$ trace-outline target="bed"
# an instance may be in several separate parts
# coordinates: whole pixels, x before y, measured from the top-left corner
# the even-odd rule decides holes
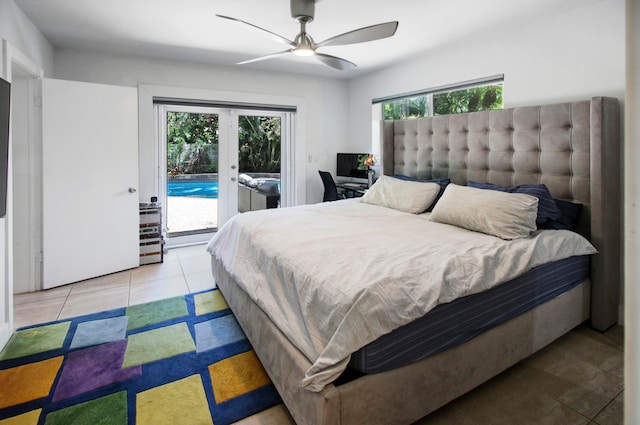
[[[450,184],[430,214],[412,214],[354,200],[246,214],[227,223],[209,244],[215,280],[244,330],[297,424],[412,423],[527,357],[589,318],[594,329],[604,330],[617,322],[620,279],[620,164],[618,100],[600,97],[585,101],[382,123],[382,171],[385,176],[400,175],[419,180],[448,179]],[[450,303],[470,300],[509,284],[524,272],[547,264],[538,257],[551,246],[567,244],[552,242],[559,232],[582,250],[563,259],[584,258],[572,267],[582,271],[567,288],[515,313],[454,343],[400,364],[368,366],[361,351]],[[544,184],[554,199],[583,205],[574,233],[564,230],[534,232],[532,238],[497,238],[431,220],[442,215],[441,206],[451,202],[449,186],[466,197],[470,181],[512,187],[525,184]],[[356,303],[347,289],[334,299],[346,298],[345,304],[335,301],[337,314],[314,313],[314,305],[332,303],[331,298],[317,289],[316,277],[335,290],[352,282],[376,281],[381,264],[399,260],[393,268],[401,273],[414,266],[429,269],[424,275],[447,276],[451,282],[464,280],[455,274],[469,267],[457,257],[452,267],[441,267],[437,262],[416,264],[422,244],[400,228],[386,228],[387,223],[408,221],[421,233],[444,233],[454,244],[451,249],[469,251],[468,258],[480,258],[496,276],[478,276],[478,286],[464,285],[459,290],[444,284],[435,295],[420,284],[392,289],[388,280],[382,282],[383,291],[355,288]],[[337,250],[313,257],[314,242],[339,234],[342,226],[355,228],[362,237],[350,240],[347,250],[373,254],[362,268],[355,258]],[[375,332],[362,324],[368,317],[360,312],[360,320],[341,327],[343,317],[351,314],[350,303],[374,310],[400,311],[389,323],[373,319]],[[320,239],[299,230],[287,235],[286,229],[301,220],[298,214],[318,217],[324,228],[313,229]],[[502,265],[490,255],[481,256],[471,247],[488,241],[495,251],[517,254]],[[278,268],[278,258],[269,257],[269,252],[282,253],[291,249],[299,251],[290,273]],[[404,292],[420,303],[400,306],[390,293]],[[529,243],[546,247],[532,256],[537,259],[524,261],[521,253],[533,249]],[[233,234],[253,226],[252,241],[242,241]],[[255,263],[270,264],[266,272],[241,272]],[[287,284],[265,292],[265,286],[279,279]],[[544,282],[561,273],[546,271],[537,280]],[[289,308],[297,302],[302,321],[294,318]],[[328,336],[321,333],[325,328],[346,329]],[[591,256],[587,244],[598,250]],[[342,241],[335,239],[332,244],[338,248]],[[372,215],[373,225],[364,218]],[[397,236],[407,243],[397,244]],[[462,273],[465,279],[475,273]],[[403,273],[397,280],[408,280]],[[518,200],[530,202],[525,195]]]

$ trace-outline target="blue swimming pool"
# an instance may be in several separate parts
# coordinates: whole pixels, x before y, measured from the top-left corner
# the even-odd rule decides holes
[[[167,192],[168,196],[181,196],[207,198],[218,198],[218,181],[206,180],[186,180],[184,181],[176,181],[168,182],[167,187]]]

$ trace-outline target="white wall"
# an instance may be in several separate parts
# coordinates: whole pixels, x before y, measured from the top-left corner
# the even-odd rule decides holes
[[[306,180],[297,183],[306,185],[306,203],[321,202],[323,189],[317,170],[322,169],[335,170],[334,145],[346,144],[348,104],[347,82],[343,80],[283,74],[256,72],[236,66],[228,67],[133,57],[111,55],[71,50],[56,50],[54,68],[54,78],[126,86],[150,85],[204,89],[231,92],[253,93],[260,95],[291,96],[304,99],[306,116],[305,128]],[[140,151],[141,161],[145,160],[146,152]],[[142,187],[141,196],[145,195]]]
[[[12,67],[15,65],[12,60],[15,56],[20,56],[46,72],[52,70],[53,60],[53,48],[40,32],[15,4],[12,0],[0,0],[0,40],[4,40],[0,46],[0,76],[6,79],[12,80]],[[7,217],[0,219],[0,348],[6,343],[8,336],[11,332],[12,320],[13,267],[11,263],[13,259],[13,215],[11,211],[13,204],[13,194],[11,189],[12,179],[9,174],[7,201]],[[10,142],[14,145],[25,142],[15,138]],[[14,90],[14,95],[19,92]],[[9,169],[11,173],[11,165]]]
[[[437,49],[428,51],[412,60],[351,81],[349,86],[350,116],[349,141],[364,151],[371,145],[371,99],[436,87],[501,74],[505,76],[504,95],[505,107],[550,103],[590,98],[595,95],[614,96],[624,101],[625,72],[624,45],[624,0],[604,0],[599,3],[570,13],[532,22],[518,22],[517,26],[500,28],[453,42]]]
[[[4,39],[9,41],[13,47],[28,57],[41,68],[42,68],[47,76],[52,70],[54,51],[52,45],[46,40],[42,34],[15,4],[12,0],[0,0],[0,39]]]

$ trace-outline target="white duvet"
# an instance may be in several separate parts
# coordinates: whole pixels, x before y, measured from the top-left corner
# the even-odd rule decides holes
[[[479,292],[509,280],[538,265],[576,255],[591,254],[597,252],[586,239],[570,231],[549,230],[536,232],[529,238],[510,241],[448,225],[428,221],[428,214],[415,215],[352,200],[266,210],[237,215],[220,229],[208,245],[209,252],[219,260],[243,289],[262,309],[312,364],[301,379],[301,387],[313,391],[320,391],[346,368],[351,353],[381,336],[423,315],[440,303],[447,303],[459,297]]]

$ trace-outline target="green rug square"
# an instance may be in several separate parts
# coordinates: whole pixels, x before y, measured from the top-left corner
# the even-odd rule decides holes
[[[220,290],[215,290],[204,293],[194,295],[194,303],[195,307],[196,315],[199,316],[223,310],[230,308],[229,307]]]
[[[125,368],[143,364],[197,350],[187,324],[183,322],[173,325],[135,334],[129,335],[122,368]]]
[[[52,350],[62,348],[69,329],[71,322],[64,322],[62,323],[48,325],[16,331],[12,336],[4,349],[0,354],[0,360],[7,360],[27,356]]]
[[[127,307],[126,314],[129,318],[128,325],[128,330],[136,329],[180,317],[189,315],[186,301],[184,296],[180,296],[163,300]]]
[[[93,400],[75,405],[49,413],[46,418],[44,425],[58,425],[81,424],[104,425],[128,425],[127,396],[126,390],[120,392]]]

